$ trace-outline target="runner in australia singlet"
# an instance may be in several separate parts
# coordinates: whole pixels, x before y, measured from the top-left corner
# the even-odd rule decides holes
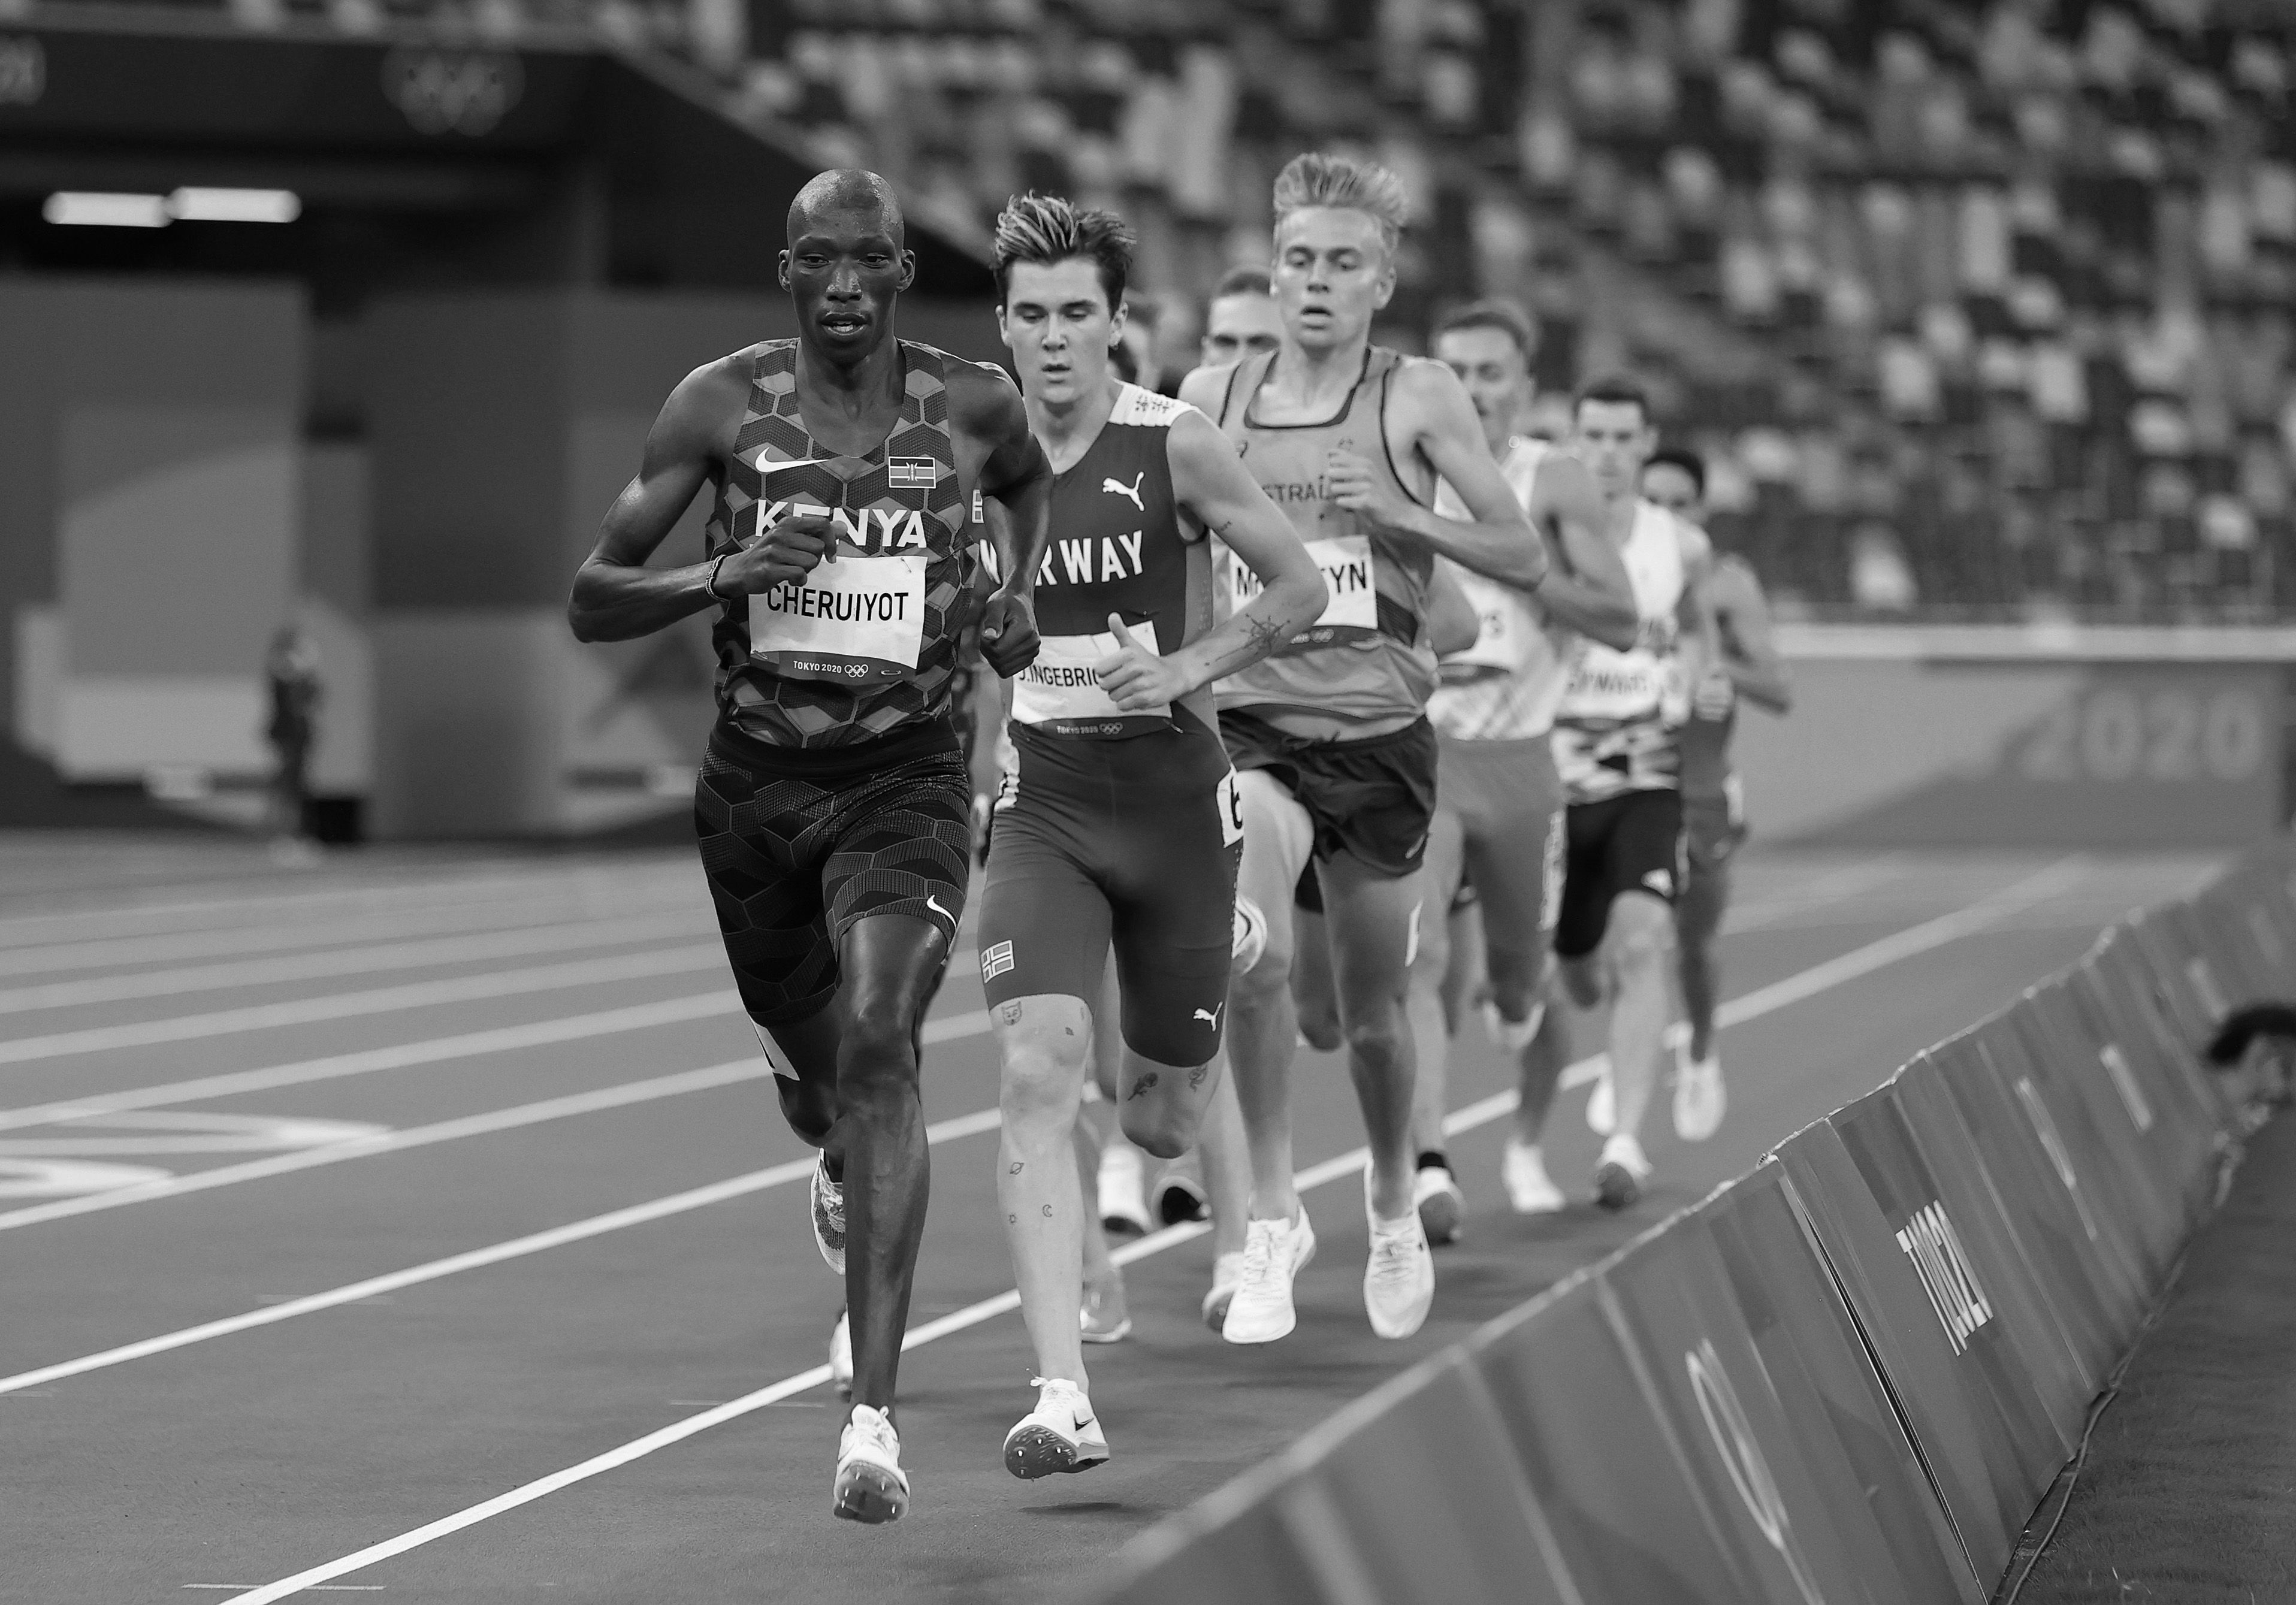
[[[1450,569],[1478,615],[1479,633],[1473,646],[1444,657],[1439,665],[1441,684],[1428,701],[1427,715],[1440,734],[1463,741],[1511,741],[1543,737],[1551,731],[1570,671],[1567,650],[1576,634],[1549,621],[1534,597],[1453,562]],[[1539,467],[1553,448],[1543,441],[1516,438],[1498,466],[1520,504],[1528,506]],[[1439,487],[1435,511],[1445,516],[1466,520],[1472,516],[1447,483]]]
[[[979,564],[947,419],[946,364],[960,360],[930,347],[902,340],[906,389],[900,416],[882,446],[859,457],[824,453],[804,428],[796,386],[797,341],[768,341],[754,356],[750,393],[736,446],[707,528],[707,553],[712,556],[751,544],[781,518],[806,512],[835,520],[835,550],[802,579],[723,606],[712,634],[719,665],[716,691],[721,723],[773,747],[826,749],[865,743],[946,715],[957,667],[960,638],[979,605],[972,578]]]
[[[1677,637],[1676,610],[1687,578],[1678,520],[1652,504],[1637,502],[1630,536],[1621,551],[1642,623],[1636,644],[1624,651],[1583,638],[1578,645],[1555,721],[1554,751],[1570,803],[1579,806],[1636,790],[1674,790],[1679,783],[1677,731],[1686,713],[1686,698],[1672,660]]]
[[[1371,347],[1360,378],[1338,414],[1320,424],[1267,425],[1254,421],[1255,402],[1276,356],[1244,361],[1232,373],[1219,422],[1253,476],[1291,520],[1330,585],[1330,601],[1316,621],[1271,657],[1219,683],[1218,707],[1249,710],[1277,726],[1330,739],[1335,725],[1366,736],[1402,728],[1421,717],[1438,679],[1424,621],[1434,555],[1422,547],[1369,532],[1357,515],[1329,499],[1325,454],[1339,448],[1368,459],[1399,495],[1430,506],[1432,473],[1416,463],[1408,479],[1398,469],[1383,428],[1388,392],[1404,357],[1390,349]],[[1218,607],[1222,618],[1251,600],[1259,586],[1246,566],[1225,555]]]

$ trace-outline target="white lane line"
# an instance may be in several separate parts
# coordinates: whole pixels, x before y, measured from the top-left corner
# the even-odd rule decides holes
[[[1724,935],[1766,928],[1813,906],[1827,905],[1874,889],[1903,874],[1907,854],[1890,853],[1853,864],[1767,897],[1730,909],[1722,929]]]
[[[347,1305],[704,1208],[809,1178],[816,1162],[809,1156],[534,1233],[66,1361],[0,1379],[1,1396]],[[930,1146],[999,1129],[999,1112],[992,1109],[935,1123],[926,1128]]]
[[[657,1452],[713,1428],[813,1388],[830,1380],[826,1364],[805,1371],[407,1532],[234,1597],[225,1605],[264,1605],[374,1565]],[[1784,1008],[1897,962],[1972,933],[2079,879],[2086,863],[2076,855],[1975,904],[1886,938],[1733,1001],[1718,1012],[1724,1025],[1734,1025]],[[1020,1307],[1017,1290],[1008,1290],[906,1333],[905,1353]],[[1193,1224],[1165,1229],[1115,1251],[1111,1257],[1126,1265],[1206,1233],[1208,1224]],[[1298,1172],[1294,1185],[1303,1191],[1359,1174],[1369,1155],[1360,1147]],[[1466,1107],[1445,1119],[1445,1130],[1453,1134],[1491,1121],[1513,1110],[1516,1094],[1509,1092]],[[1579,1085],[1595,1079],[1596,1059],[1573,1065],[1565,1081]]]
[[[333,977],[370,975],[390,970],[473,963],[599,947],[640,945],[676,937],[692,938],[711,933],[707,910],[632,918],[625,914],[498,932],[324,949],[274,957],[203,964],[127,975],[111,975],[0,990],[0,1014],[112,1003],[240,987],[256,987]]]
[[[289,910],[315,912],[328,905],[358,907],[426,902],[443,906],[485,901],[513,889],[592,886],[603,890],[635,873],[660,874],[665,865],[640,864],[622,872],[589,864],[570,874],[561,865],[495,875],[484,872],[509,861],[492,861],[471,866],[467,874],[456,866],[439,866],[434,878],[395,883],[337,885],[293,893],[167,903],[124,904],[102,908],[52,911],[0,917],[0,947],[70,939],[59,927],[111,924],[129,934],[148,934],[155,922],[226,911]]]
[[[12,979],[72,971],[214,960],[266,953],[335,951],[350,943],[547,927],[613,917],[691,910],[699,921],[709,918],[708,903],[690,887],[644,894],[578,896],[571,890],[553,890],[541,897],[494,898],[474,907],[364,916],[328,925],[258,926],[151,936],[103,938],[0,951],[0,976]]]
[[[403,1151],[765,1078],[773,1073],[762,1056],[754,1056],[677,1074],[628,1083],[303,1151],[0,1213],[0,1231],[6,1231]],[[926,1023],[922,1040],[931,1044],[987,1032],[988,1014],[976,1011]]]
[[[250,1070],[224,1073],[0,1111],[0,1131],[49,1125],[58,1121],[216,1099],[382,1071],[523,1050],[742,1012],[738,996],[731,988],[556,1019],[348,1052]]]
[[[448,1004],[721,969],[726,962],[722,942],[710,941],[641,954],[513,970],[106,1027],[92,1028],[0,1042],[0,1066],[154,1045]]]

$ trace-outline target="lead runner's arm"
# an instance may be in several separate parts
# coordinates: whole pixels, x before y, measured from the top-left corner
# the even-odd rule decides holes
[[[1033,613],[1033,588],[1049,537],[1049,494],[1055,475],[1029,429],[1021,395],[1001,369],[967,365],[950,369],[950,401],[964,428],[990,447],[980,471],[979,487],[983,495],[1002,503],[1006,517],[988,520],[1001,581],[982,607],[981,654],[997,676],[1009,676],[1034,661],[1039,645]]]
[[[1459,379],[1443,364],[1414,358],[1395,377],[1396,435],[1423,455],[1472,516],[1465,520],[1446,518],[1399,495],[1365,456],[1350,452],[1332,452],[1327,471],[1333,502],[1357,512],[1377,532],[1416,540],[1432,551],[1488,577],[1525,591],[1538,590],[1548,571],[1548,554],[1488,449],[1479,420]]]
[[[1718,557],[1710,583],[1710,597],[1718,622],[1725,623],[1735,651],[1723,653],[1722,664],[1739,695],[1774,714],[1784,716],[1791,710],[1792,693],[1790,675],[1775,643],[1767,598],[1753,570],[1742,559]]]
[[[1326,582],[1291,524],[1239,460],[1232,445],[1201,411],[1179,413],[1167,431],[1166,450],[1176,501],[1250,568],[1264,586],[1258,596],[1198,639],[1161,658],[1111,618],[1111,628],[1128,646],[1096,666],[1102,686],[1120,708],[1131,712],[1169,702],[1264,659],[1315,620],[1329,600]]]
[[[700,490],[716,479],[747,396],[745,364],[729,356],[693,371],[671,392],[648,436],[639,472],[609,507],[596,546],[577,571],[568,607],[569,624],[578,641],[620,641],[651,634],[738,594],[770,589],[808,573],[824,552],[827,520],[804,517],[783,520],[766,538],[718,560],[664,570],[645,566]]]

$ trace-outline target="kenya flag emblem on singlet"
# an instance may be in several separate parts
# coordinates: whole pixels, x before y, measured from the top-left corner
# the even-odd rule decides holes
[[[913,458],[890,457],[887,462],[887,481],[890,488],[908,488],[932,489],[937,482],[937,464],[932,458]]]

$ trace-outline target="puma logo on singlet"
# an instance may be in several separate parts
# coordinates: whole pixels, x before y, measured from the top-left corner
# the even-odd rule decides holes
[[[1144,512],[1141,487],[1144,479],[1144,469],[1136,477],[1129,487],[1111,477],[1104,477],[1102,489],[1104,494],[1116,494],[1125,496],[1132,502],[1136,511]]]
[[[1193,1011],[1193,1019],[1205,1021],[1217,1030],[1219,1023],[1219,1014],[1224,1011],[1225,1002],[1210,1011],[1199,1007]]]

